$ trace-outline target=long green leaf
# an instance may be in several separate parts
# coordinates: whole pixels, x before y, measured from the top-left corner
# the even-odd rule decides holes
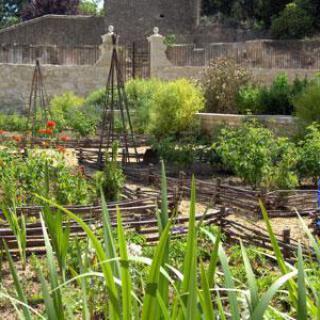
[[[306,297],[307,297],[306,289],[305,276],[303,258],[301,246],[299,243],[298,252],[298,301],[297,316],[299,320],[307,320],[308,317],[307,312],[307,301]]]
[[[123,229],[121,216],[119,208],[117,208],[117,223],[118,237],[120,252],[121,261],[120,266],[121,273],[122,293],[122,305],[123,319],[130,320],[132,316],[131,309],[132,305],[131,304],[131,281],[129,269],[129,263],[127,251],[127,246],[125,238]]]
[[[255,308],[258,302],[258,289],[257,282],[250,263],[246,250],[241,241],[241,248],[242,256],[244,263],[244,265],[248,282],[248,286],[250,291],[250,311],[252,312]]]
[[[48,266],[50,283],[53,290],[59,286],[58,274],[55,265],[54,256],[52,248],[47,231],[43,218],[42,214],[40,214],[40,220],[45,243],[47,260],[47,264]],[[63,320],[65,318],[64,316],[64,312],[62,300],[61,292],[62,291],[58,290],[53,292],[53,299],[55,310],[59,318],[59,319]]]
[[[165,170],[165,166],[163,161],[161,161],[161,210],[159,220],[159,226],[160,226],[159,230],[160,234],[162,233],[169,221],[168,207],[167,186],[167,182]],[[159,294],[164,305],[168,308],[169,306],[169,283],[167,279],[161,274],[160,275]],[[170,238],[169,240],[169,236],[166,244],[163,259],[161,262],[161,265],[164,269],[169,262]]]
[[[107,257],[99,240],[94,234],[88,225],[80,218],[76,215],[70,211],[57,204],[38,195],[34,195],[43,201],[48,203],[65,213],[71,219],[77,222],[82,228],[86,233],[88,237],[92,242],[97,254],[97,256],[100,262],[104,262],[107,261]],[[106,288],[109,295],[109,299],[111,307],[110,312],[111,319],[120,319],[120,309],[119,305],[118,294],[114,280],[110,263],[102,263],[101,266],[105,279]]]
[[[204,318],[208,320],[214,320],[215,318],[213,307],[213,302],[212,302],[210,290],[209,283],[203,264],[201,262],[200,268],[200,272],[201,284],[202,292],[199,292],[200,301],[204,314]]]
[[[157,307],[157,294],[159,287],[160,272],[161,262],[163,258],[165,251],[166,244],[169,236],[170,227],[172,226],[170,220],[166,227],[163,231],[158,244],[156,248],[154,256],[148,277],[148,281],[147,282],[145,295],[143,303],[142,316],[142,320],[146,320],[153,319],[155,311]]]
[[[197,239],[196,216],[195,208],[196,202],[196,192],[195,179],[193,176],[192,180],[191,191],[191,197],[189,219],[189,223],[188,230],[186,251],[185,258],[183,264],[183,274],[184,276],[180,292],[183,297],[184,305],[187,309],[187,318],[193,317],[196,311],[197,305],[196,276],[197,256]],[[182,315],[180,311],[178,316],[180,319]]]
[[[32,318],[30,312],[28,307],[27,309],[28,302],[25,294],[21,285],[21,282],[19,278],[10,253],[7,245],[4,241],[4,245],[9,264],[11,274],[13,278],[15,289],[17,293],[18,297],[19,300],[24,304],[23,309],[23,313],[26,320],[32,320]]]
[[[100,191],[101,197],[102,208],[103,222],[103,228],[104,246],[106,253],[106,255],[108,259],[112,259],[116,257],[117,256],[116,251],[115,241],[113,236],[112,231],[109,212],[108,207],[106,203],[105,197],[102,191],[103,190]],[[111,264],[113,272],[116,277],[120,277],[120,266],[118,261],[115,261]]]
[[[259,319],[263,319],[263,317],[265,313],[269,306],[270,302],[275,295],[282,286],[288,281],[297,275],[297,271],[293,271],[295,272],[288,273],[284,275],[280,278],[274,283],[271,286],[264,295],[260,298],[259,302],[254,310],[254,311],[251,318],[252,320]]]

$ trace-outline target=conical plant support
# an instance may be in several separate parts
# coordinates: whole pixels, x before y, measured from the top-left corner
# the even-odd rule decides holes
[[[41,127],[41,126],[45,127],[48,120],[49,114],[49,101],[45,87],[43,77],[39,60],[36,60],[36,63],[32,79],[31,91],[30,92],[28,108],[28,128],[31,128],[31,143],[33,144],[36,135],[36,131],[37,127]]]
[[[119,141],[123,151],[122,160],[123,164],[127,164],[131,162],[129,150],[130,142],[132,147],[134,150],[134,157],[137,163],[139,162],[139,158],[136,146],[133,132],[133,128],[130,116],[127,97],[121,68],[117,50],[117,36],[112,32],[112,45],[113,45],[110,68],[107,80],[105,104],[103,114],[97,163],[98,167],[103,168],[103,155],[105,151],[110,151],[114,142]],[[115,116],[116,112],[120,112],[121,124],[120,132],[116,135],[115,128]]]

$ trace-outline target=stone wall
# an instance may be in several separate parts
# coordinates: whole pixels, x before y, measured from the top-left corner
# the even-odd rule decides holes
[[[252,74],[255,80],[261,84],[270,85],[274,79],[279,73],[283,73],[288,75],[289,81],[291,82],[297,77],[301,79],[306,77],[310,79],[314,78],[317,73],[317,70],[303,69],[277,69],[255,68],[247,68]],[[184,78],[200,80],[202,79],[205,71],[205,67],[196,67],[188,66],[184,67],[174,66],[167,66],[167,67],[156,69],[154,69],[153,76],[164,80],[174,80],[180,78]]]
[[[284,136],[289,136],[295,134],[297,131],[297,126],[294,117],[290,116],[268,115],[247,116],[243,115],[223,114],[199,113],[197,115],[200,121],[200,127],[204,134],[209,135],[216,133],[218,129],[225,125],[231,126],[235,127],[240,125],[244,120],[252,119],[256,119],[270,129],[274,131],[277,135]]]
[[[21,23],[6,29],[0,30],[0,45],[3,46],[13,45],[15,44],[20,46],[27,45],[39,45],[43,46],[48,45],[52,45],[68,47],[77,47],[85,45],[99,45],[101,42],[101,35],[106,33],[107,25],[104,17],[88,16],[67,16],[47,15],[28,21]]]
[[[85,96],[93,90],[104,87],[106,83],[107,73],[107,67],[91,66],[62,66],[43,65],[42,69],[45,85],[49,96],[61,94],[67,91],[71,91],[80,96]],[[0,81],[0,112],[3,111],[11,113],[24,110],[26,106],[30,92],[32,76],[34,68],[30,65],[0,64],[0,76],[2,81]]]

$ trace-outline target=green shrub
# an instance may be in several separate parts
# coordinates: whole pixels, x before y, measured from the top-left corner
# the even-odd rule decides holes
[[[261,112],[268,114],[291,114],[293,109],[292,105],[290,102],[290,87],[287,75],[285,74],[278,74],[270,87],[262,87],[260,94],[260,103],[262,108]]]
[[[296,3],[292,2],[287,5],[285,9],[281,12],[279,16],[273,19],[271,29],[272,36],[277,39],[298,39],[303,38],[311,34],[313,30],[313,19],[308,13],[308,12],[298,6]]]
[[[293,102],[295,98],[304,91],[309,82],[306,78],[304,79],[295,78],[292,84],[289,83],[288,76],[282,73],[276,76],[270,87],[265,86],[261,87],[250,84],[241,88],[239,91],[237,98],[238,111],[243,114],[251,113],[256,114],[279,114],[288,115],[292,114],[294,108],[293,106]]]
[[[316,178],[320,176],[320,129],[319,125],[314,124],[309,126],[306,130],[306,134],[304,140],[300,142],[300,160],[298,164],[298,170],[300,178],[313,178],[316,182]]]
[[[189,81],[184,79],[173,81],[161,85],[152,101],[152,105],[150,109],[150,118],[148,128],[148,132],[152,134],[157,140],[170,136],[175,136],[179,137],[182,133],[195,128],[196,124],[195,114],[204,108],[204,99],[201,90]]]
[[[0,176],[1,188],[0,201],[7,204],[13,201],[18,205],[34,204],[37,203],[36,198],[33,194],[38,194],[47,197],[46,186],[48,176],[49,182],[49,190],[48,197],[52,200],[64,205],[71,204],[86,204],[90,202],[93,194],[90,186],[80,172],[74,170],[66,165],[63,155],[54,151],[49,152],[35,149],[29,153],[25,159],[13,157],[7,150],[1,150],[0,155]]]
[[[246,183],[250,184],[255,190],[257,187],[276,188],[292,188],[296,186],[298,181],[295,169],[298,159],[298,153],[294,145],[284,138],[276,138],[270,130],[260,126],[255,122],[248,122],[235,129],[223,129],[214,147],[217,153],[221,158],[224,165],[242,179]]]
[[[27,130],[27,118],[23,116],[17,115],[8,115],[0,113],[0,128],[1,130],[10,131],[23,131]]]
[[[206,101],[206,111],[214,113],[238,113],[237,101],[237,97],[240,89],[248,84],[250,79],[250,73],[232,60],[223,58],[221,58],[211,62],[209,67],[206,72],[202,84],[204,94]]]
[[[70,92],[66,92],[65,94],[53,98],[50,103],[50,107],[52,119],[56,121],[58,130],[68,129],[72,129],[76,132],[82,136],[88,135],[94,132],[96,124],[96,119],[95,115],[84,107],[84,99],[80,97],[77,97],[74,93]]]
[[[294,101],[295,112],[297,117],[303,126],[307,126],[314,122],[320,122],[320,78],[318,78],[311,82],[310,82],[306,88]]]
[[[97,172],[95,176],[96,182],[97,193],[100,194],[100,191],[103,191],[106,201],[112,201],[119,200],[122,191],[124,186],[125,181],[125,177],[122,169],[117,160],[118,156],[118,147],[117,143],[113,143],[111,155],[110,156],[107,152],[106,157],[105,166],[103,172]]]
[[[237,104],[239,112],[239,113],[244,114],[252,113],[255,114],[259,114],[261,109],[260,100],[260,88],[251,84],[248,84],[250,85],[240,88],[237,98]]]
[[[135,79],[129,81],[126,85],[126,91],[128,98],[130,110],[134,111],[133,117],[133,121],[135,130],[143,133],[145,132],[150,120],[150,111],[152,107],[154,99],[157,93],[163,85],[165,85],[162,81],[154,79],[147,80],[141,79]]]

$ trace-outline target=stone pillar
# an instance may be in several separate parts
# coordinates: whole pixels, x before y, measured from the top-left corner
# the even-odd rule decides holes
[[[96,66],[102,67],[106,67],[110,66],[111,58],[112,57],[113,43],[114,27],[110,25],[108,29],[108,33],[105,34],[101,36],[102,40],[102,43],[99,48],[100,50],[100,56],[97,62],[96,61]]]
[[[148,36],[148,40],[150,45],[150,73],[151,77],[157,77],[159,71],[165,68],[173,66],[171,62],[168,59],[166,55],[166,50],[167,48],[164,42],[165,38],[161,35],[159,34],[159,30],[156,26],[153,31],[155,33],[149,37]]]

